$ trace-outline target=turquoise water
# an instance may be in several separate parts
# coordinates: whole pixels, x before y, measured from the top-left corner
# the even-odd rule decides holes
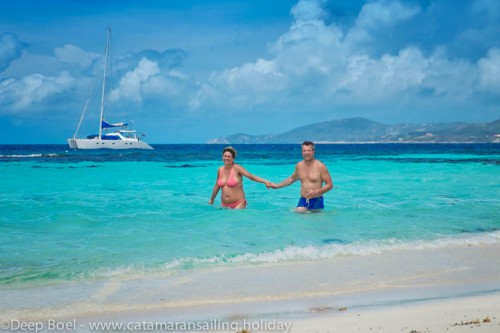
[[[328,258],[343,255],[360,255],[405,248],[436,247],[458,242],[500,242],[500,144],[468,145],[404,145],[322,145],[316,147],[316,157],[328,165],[335,188],[325,195],[326,210],[318,214],[298,214],[293,212],[299,196],[299,182],[279,190],[267,190],[264,185],[245,179],[244,186],[249,206],[244,210],[219,209],[220,196],[214,205],[207,204],[221,159],[222,145],[157,145],[153,151],[70,151],[63,145],[0,145],[0,285],[36,284],[62,280],[82,280],[113,276],[193,269],[209,265],[234,265]],[[301,159],[300,145],[238,145],[238,162],[250,172],[275,182],[281,181],[293,172],[294,164]]]

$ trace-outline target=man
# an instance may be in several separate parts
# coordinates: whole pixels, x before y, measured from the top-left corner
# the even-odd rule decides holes
[[[302,144],[302,152],[303,160],[296,164],[295,170],[291,176],[277,184],[271,183],[269,187],[276,189],[290,185],[298,180],[301,182],[301,196],[295,212],[306,212],[308,211],[317,212],[324,208],[323,194],[329,191],[333,188],[333,183],[329,172],[326,166],[320,161],[315,159],[315,146],[313,142],[309,141],[304,141]]]

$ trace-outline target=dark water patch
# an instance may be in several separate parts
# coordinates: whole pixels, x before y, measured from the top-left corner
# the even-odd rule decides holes
[[[94,165],[80,166],[70,166],[67,168],[73,169],[88,168],[97,168],[100,166],[96,165],[92,164]]]
[[[33,165],[35,166],[31,166],[31,168],[36,169],[72,169],[91,168],[95,168],[100,167],[97,165],[93,165],[77,166],[73,165],[67,166],[49,166],[37,165]]]
[[[373,157],[360,157],[358,158],[352,158],[349,160],[358,161],[379,161],[401,163],[423,163],[430,164],[434,163],[441,164],[445,163],[452,164],[478,163],[487,164],[500,165],[500,159],[478,158],[463,158],[465,159],[456,158],[452,159],[448,158],[395,158]]]
[[[324,244],[348,244],[348,242],[342,239],[332,238],[326,238],[328,239],[323,239],[322,242]]]
[[[486,161],[482,163],[484,164],[491,164],[498,165],[500,164],[500,160],[490,160],[492,161],[486,160]]]
[[[461,233],[487,233],[496,232],[500,230],[500,227],[477,227],[475,228],[467,229],[463,228],[458,231]]]
[[[207,161],[220,161],[225,145],[211,144],[162,144],[153,146],[154,150],[70,150],[67,145],[0,145],[0,162],[21,161],[31,161],[57,163],[90,162],[112,162],[135,161],[182,163],[179,167],[194,167],[192,162]],[[384,158],[410,154],[414,155],[425,154],[448,154],[485,156],[484,158],[472,159],[442,159],[438,158],[422,159],[402,159],[395,161],[408,162],[442,162],[447,161],[451,163],[474,162],[480,162],[498,164],[498,158],[491,157],[491,155],[500,155],[500,144],[318,144],[316,148],[316,156],[321,159],[327,156],[331,158],[339,157],[354,159],[361,157],[370,158]],[[301,144],[232,144],[238,151],[238,162],[243,163],[255,163],[269,165],[284,165],[301,158]]]
[[[196,168],[203,167],[205,166],[197,165],[187,164],[184,164],[180,165],[168,165],[164,167],[171,168]]]

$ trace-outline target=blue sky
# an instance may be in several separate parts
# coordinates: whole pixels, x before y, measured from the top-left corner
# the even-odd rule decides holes
[[[496,0],[379,0],[369,1],[347,0],[169,0],[115,1],[17,0],[2,3],[0,17],[0,143],[64,143],[74,132],[90,89],[96,82],[95,76],[101,69],[107,26],[112,29],[113,57],[116,61],[110,86],[110,121],[132,121],[136,129],[147,133],[146,141],[153,143],[204,143],[211,139],[238,133],[256,135],[280,133],[315,122],[359,116],[386,123],[467,121],[484,122],[500,119],[500,2]],[[88,119],[79,131],[83,135],[96,133],[98,111],[88,109]]]

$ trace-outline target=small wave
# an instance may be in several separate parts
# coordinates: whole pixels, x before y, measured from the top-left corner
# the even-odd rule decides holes
[[[9,158],[19,159],[28,158],[38,158],[57,157],[62,155],[60,155],[55,153],[51,153],[45,154],[38,153],[36,154],[20,154],[4,155],[0,155],[0,158],[8,159]]]
[[[277,263],[329,259],[341,256],[350,256],[373,255],[396,251],[434,249],[443,248],[451,246],[489,244],[500,242],[500,231],[495,231],[490,233],[479,233],[463,235],[459,237],[445,237],[434,240],[425,240],[407,241],[394,239],[376,240],[365,242],[358,242],[348,243],[336,241],[320,246],[307,246],[303,247],[295,246],[291,246],[273,251],[260,253],[256,254],[252,253],[230,256],[226,256],[222,255],[208,258],[182,258],[173,260],[163,265],[163,270],[182,269],[188,269],[203,266],[219,265],[242,264],[254,264]]]
[[[400,251],[437,249],[456,246],[490,244],[500,243],[500,230],[492,232],[461,234],[457,237],[444,237],[433,240],[423,240],[407,241],[396,239],[377,240],[348,243],[335,240],[320,246],[290,246],[272,251],[257,253],[249,253],[230,255],[220,255],[206,258],[192,257],[178,258],[153,266],[131,264],[113,268],[100,268],[90,271],[79,271],[55,273],[39,275],[29,274],[6,278],[0,278],[0,284],[25,283],[32,283],[36,280],[81,280],[105,278],[124,278],[138,276],[142,276],[146,274],[173,274],[177,272],[206,267],[270,264],[331,259],[338,257],[379,255],[385,253]]]

